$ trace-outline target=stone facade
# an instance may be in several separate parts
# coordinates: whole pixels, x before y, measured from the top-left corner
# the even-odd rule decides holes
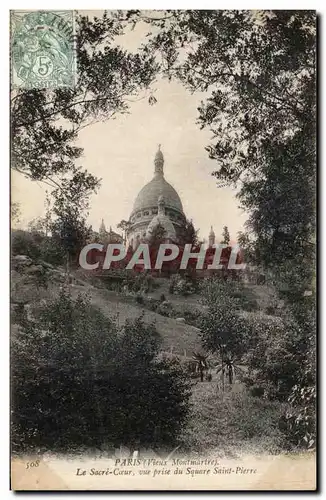
[[[155,166],[153,179],[143,187],[136,198],[133,209],[129,219],[130,227],[127,233],[128,245],[135,249],[139,243],[148,241],[152,232],[158,224],[162,225],[166,231],[166,239],[171,242],[180,243],[181,236],[186,220],[181,201],[179,196],[175,189],[164,179],[164,158],[160,147],[156,154],[154,161]]]
[[[186,217],[184,213],[181,200],[177,192],[171,184],[167,182],[164,176],[164,156],[159,146],[154,161],[154,175],[151,181],[146,184],[140,191],[136,197],[132,211],[129,218],[129,227],[126,232],[125,238],[111,229],[107,232],[103,219],[98,233],[93,233],[93,241],[99,241],[103,244],[114,243],[123,243],[135,250],[141,242],[150,242],[152,234],[157,226],[162,226],[165,230],[165,241],[180,245],[184,245],[185,235]],[[212,227],[208,239],[208,246],[211,247],[215,244],[215,234]]]

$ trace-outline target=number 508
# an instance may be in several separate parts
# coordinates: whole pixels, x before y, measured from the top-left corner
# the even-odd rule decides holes
[[[34,467],[38,467],[40,462],[41,461],[37,460],[35,461],[27,462],[26,465],[26,469],[29,469]]]

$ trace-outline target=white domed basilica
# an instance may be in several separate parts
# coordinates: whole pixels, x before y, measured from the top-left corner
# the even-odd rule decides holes
[[[159,146],[154,162],[155,167],[153,179],[143,187],[136,198],[129,221],[130,225],[127,234],[128,241],[130,246],[135,249],[141,241],[148,241],[158,225],[165,229],[165,238],[167,242],[180,243],[180,239],[185,225],[186,219],[180,198],[175,189],[164,179],[164,158]]]

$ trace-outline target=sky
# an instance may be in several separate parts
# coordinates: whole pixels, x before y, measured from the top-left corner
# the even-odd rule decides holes
[[[211,224],[217,236],[221,235],[224,224],[228,226],[232,240],[236,239],[237,232],[242,230],[248,215],[239,209],[235,191],[230,188],[218,188],[215,180],[211,173],[216,167],[214,160],[209,159],[204,147],[210,143],[211,133],[207,130],[201,130],[196,122],[198,106],[203,97],[200,93],[190,94],[180,83],[159,79],[154,85],[157,103],[150,107],[147,97],[130,103],[130,113],[105,122],[97,123],[85,128],[81,131],[76,145],[83,147],[84,153],[78,162],[90,172],[102,179],[100,191],[91,197],[88,221],[96,231],[103,219],[107,227],[112,226],[113,230],[122,219],[128,219],[135,199],[141,188],[152,179],[154,170],[154,157],[160,143],[165,160],[164,171],[166,180],[176,189],[181,199],[186,217],[192,220],[201,238],[207,239]],[[20,203],[21,216],[20,227],[26,227],[30,220],[44,215],[44,206],[46,186],[29,180],[14,171],[12,175],[12,201]],[[130,50],[135,50],[143,36],[143,29],[140,24],[136,29],[120,38],[119,43]]]

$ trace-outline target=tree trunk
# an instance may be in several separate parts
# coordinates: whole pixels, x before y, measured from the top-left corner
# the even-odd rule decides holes
[[[223,350],[221,347],[221,356],[222,372],[222,391],[224,392],[225,387],[224,386],[224,365],[223,360],[224,362],[223,357]]]
[[[232,365],[230,365],[228,370],[229,382],[232,386],[233,382],[233,369]]]
[[[66,269],[65,284],[68,285],[69,285],[70,271],[70,259],[69,252],[67,252],[66,255]]]

